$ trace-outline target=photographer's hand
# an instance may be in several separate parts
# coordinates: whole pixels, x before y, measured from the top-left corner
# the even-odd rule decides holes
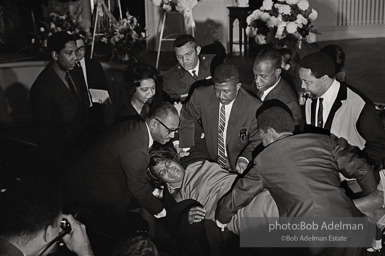
[[[63,214],[63,218],[67,219],[67,220],[71,226],[72,230],[71,232],[63,237],[63,240],[66,245],[68,249],[75,253],[79,256],[92,256],[94,255],[92,250],[90,244],[86,231],[86,226],[81,223],[75,219],[72,215]]]

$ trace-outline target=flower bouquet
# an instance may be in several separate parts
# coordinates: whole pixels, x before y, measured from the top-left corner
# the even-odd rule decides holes
[[[190,10],[196,6],[200,0],[150,0],[152,1],[154,5],[159,6],[165,10],[166,11],[177,11],[181,13],[184,13],[185,10]]]
[[[40,53],[45,53],[47,46],[47,40],[49,36],[56,32],[64,31],[70,34],[75,34],[81,32],[77,21],[75,17],[68,13],[61,15],[57,13],[50,13],[46,19],[41,25],[38,31],[32,35],[32,40],[31,42],[33,47]]]
[[[254,10],[247,18],[248,27],[245,29],[249,37],[254,38],[257,44],[270,44],[277,46],[282,39],[287,38],[295,38],[300,44],[303,40],[309,43],[315,42],[315,34],[318,33],[313,24],[314,20],[319,16],[316,10],[310,8],[308,0],[264,0],[261,8]]]
[[[101,41],[112,46],[113,53],[111,59],[112,60],[115,56],[117,57],[122,56],[123,60],[128,60],[129,54],[133,48],[137,43],[141,42],[145,39],[144,34],[139,30],[141,29],[138,22],[136,18],[127,12],[126,17],[114,23],[111,27],[107,29],[104,36]]]

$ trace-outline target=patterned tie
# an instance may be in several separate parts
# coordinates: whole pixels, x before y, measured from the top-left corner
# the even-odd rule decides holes
[[[323,125],[323,105],[322,101],[323,103],[323,98],[319,98],[319,104],[317,118],[318,123],[318,127],[321,127],[322,129]]]
[[[68,87],[71,94],[76,98],[78,97],[78,96],[75,86],[72,81],[72,80],[68,71],[66,71],[65,78],[68,84]]]
[[[197,81],[198,80],[198,76],[196,74],[196,70],[193,70],[192,73],[193,78]]]
[[[224,130],[226,122],[226,116],[225,109],[225,105],[222,104],[220,112],[219,124],[218,131],[218,163],[224,168],[226,168],[226,158],[225,151],[224,134]]]

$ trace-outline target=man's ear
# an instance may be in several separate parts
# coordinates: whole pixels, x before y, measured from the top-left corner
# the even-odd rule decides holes
[[[156,122],[155,118],[153,118],[149,120],[149,126],[150,130],[155,128]]]
[[[269,127],[268,129],[267,127],[267,132],[269,136],[272,140],[271,142],[274,142],[277,138],[277,133],[274,128]]]
[[[58,56],[59,56],[57,52],[56,51],[52,51],[51,54],[52,58],[57,61],[58,60]]]
[[[49,225],[45,228],[44,233],[44,240],[47,244],[48,243],[51,241],[58,235],[56,231],[55,233],[55,227],[54,229],[53,225]]]
[[[275,71],[276,76],[280,76],[282,71],[282,69],[281,68],[277,68]]]
[[[240,82],[236,84],[236,89],[238,92],[241,87],[242,83],[241,84]]]
[[[196,46],[196,50],[198,56],[199,55],[201,51],[201,46],[197,45],[199,46]]]

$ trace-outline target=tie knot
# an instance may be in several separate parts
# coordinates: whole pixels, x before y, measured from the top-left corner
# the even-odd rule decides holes
[[[323,98],[319,97],[319,101],[322,102],[323,100]]]

